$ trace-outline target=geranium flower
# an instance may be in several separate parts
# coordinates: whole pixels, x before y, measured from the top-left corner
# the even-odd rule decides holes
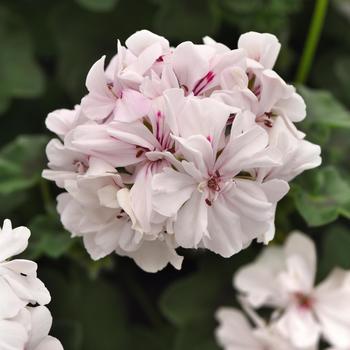
[[[233,308],[223,307],[216,312],[216,317],[219,323],[219,325],[215,332],[218,343],[223,349],[228,350],[302,350],[294,346],[285,338],[272,326],[266,326],[262,321],[254,329],[241,312]],[[314,346],[313,348],[303,349],[304,350],[315,350]]]
[[[277,247],[268,247],[255,262],[240,269],[237,273],[234,280],[235,286],[245,297],[247,302],[253,307],[258,308],[264,306],[271,307],[276,310],[273,317],[281,334],[290,339],[295,346],[302,347],[312,346],[318,343],[321,336],[334,346],[342,348],[350,347],[350,273],[336,268],[325,280],[315,287],[316,261],[316,251],[313,241],[306,236],[298,232],[294,232],[288,238],[283,248]]]
[[[11,318],[18,314],[19,310],[29,303],[44,305],[50,302],[50,294],[44,285],[37,277],[37,263],[28,260],[18,259],[8,261],[8,259],[23,252],[27,248],[30,231],[25,227],[19,227],[12,230],[11,220],[5,220],[0,231],[0,297],[1,301],[0,306],[0,318]]]
[[[274,218],[277,202],[289,191],[287,182],[305,170],[320,165],[320,148],[305,140],[305,135],[297,130],[294,123],[305,118],[305,104],[292,85],[287,84],[272,70],[281,45],[274,35],[250,32],[241,36],[237,49],[232,49],[207,37],[199,44],[186,41],[173,48],[166,39],[146,30],[141,30],[129,37],[123,46],[118,40],[118,51],[105,68],[105,56],[94,64],[87,75],[86,84],[88,92],[74,110],[58,110],[48,115],[47,127],[59,136],[47,145],[48,169],[43,172],[44,177],[53,181],[67,192],[60,195],[58,209],[65,227],[76,235],[82,236],[86,247],[92,257],[97,259],[113,252],[131,257],[148,271],[155,271],[170,262],[179,269],[182,259],[174,250],[179,246],[192,249],[206,248],[227,257],[248,246],[253,239],[267,243],[274,237]],[[92,162],[106,165],[92,177]],[[123,194],[128,211],[118,202],[118,193]],[[121,183],[106,185],[113,177],[117,173]],[[149,254],[161,257],[158,261],[145,255]],[[107,198],[101,199],[101,192],[109,198],[106,206]],[[123,243],[124,234],[131,240]]]
[[[0,232],[0,338],[0,348],[6,350],[63,350],[61,343],[56,339],[48,335],[52,322],[52,318],[48,309],[44,305],[50,302],[51,297],[44,284],[38,279],[36,274],[37,266],[35,262],[21,259],[7,260],[13,256],[21,253],[27,248],[30,231],[25,227],[18,227],[12,230],[12,225],[10,220],[5,220],[2,228]]]

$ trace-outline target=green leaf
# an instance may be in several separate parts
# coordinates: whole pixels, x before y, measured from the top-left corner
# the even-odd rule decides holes
[[[220,286],[212,281],[209,284],[210,278],[207,274],[203,272],[180,280],[174,283],[165,291],[160,300],[160,307],[164,315],[173,323],[178,326],[182,326],[197,320],[200,320],[214,314],[213,313],[216,305],[216,298],[218,290]]]
[[[42,135],[30,136],[21,135],[12,142],[0,150],[0,195],[7,195],[18,191],[22,191],[31,187],[38,183],[40,179],[45,157],[44,153],[44,149],[48,139],[47,137]]]
[[[76,0],[81,6],[89,10],[97,12],[103,12],[112,10],[116,5],[118,2],[118,0]]]
[[[308,175],[308,179],[304,178],[306,183],[300,184],[294,184],[292,188],[291,194],[294,199],[297,209],[309,226],[319,226],[327,224],[337,219],[340,214],[350,219],[350,184],[344,180],[336,169],[332,167],[325,167],[312,172]]]
[[[136,326],[129,332],[133,335],[130,340],[129,348],[133,350],[145,350],[145,344],[147,344],[147,349],[156,350],[173,349],[174,333],[175,333],[173,327],[165,326],[157,329],[157,333],[152,329],[144,327]]]
[[[325,233],[323,237],[322,242],[320,260],[320,277],[325,278],[331,271],[335,267],[340,267],[344,269],[350,269],[350,257],[349,253],[350,249],[350,236],[349,229],[345,226],[340,225],[336,225],[329,228]]]
[[[341,49],[338,51],[329,51],[317,57],[317,61],[315,65],[314,72],[312,76],[312,80],[319,86],[324,86],[328,88],[340,101],[350,106],[350,97],[348,93],[350,86],[350,55],[343,53]],[[334,56],[338,57],[334,60]]]
[[[220,13],[217,1],[207,0],[194,0],[190,1],[182,0],[174,1],[170,0],[166,0],[160,3],[160,8],[156,14],[155,25],[157,32],[171,39],[186,40],[201,40],[202,37],[206,35],[213,35],[217,32],[220,22]]]
[[[91,67],[102,55],[106,55],[109,59],[116,54],[117,47],[116,42],[117,39],[124,40],[135,31],[135,28],[149,28],[149,19],[152,18],[153,8],[149,3],[136,0],[121,1],[116,12],[112,11],[96,13],[88,11],[82,11],[80,7],[71,2],[57,2],[52,10],[49,20],[53,35],[57,48],[57,76],[59,81],[69,94],[75,100],[79,100],[86,93],[85,82],[88,72]],[[132,14],[132,20],[126,20]],[[139,11],[134,11],[136,7]]]
[[[297,12],[301,7],[301,0],[287,0],[283,1],[277,0],[252,0],[248,1],[244,0],[237,0],[233,1],[229,0],[222,0],[221,2],[225,19],[229,23],[239,28],[241,32],[252,30],[263,32],[271,32],[277,34],[285,34],[288,30],[288,16],[293,13]]]
[[[308,88],[304,86],[300,86],[298,89],[299,92],[305,100],[307,108],[307,117],[304,121],[305,125],[315,124],[322,125],[326,126],[330,128],[350,128],[350,113],[330,92],[322,90],[316,90]]]
[[[175,343],[175,350],[218,350],[220,349],[216,343],[214,336],[214,313],[212,322],[206,323],[199,322],[181,328],[178,333]]]
[[[69,233],[64,230],[57,215],[39,215],[32,220],[29,225],[31,232],[31,240],[27,252],[30,258],[34,260],[42,256],[47,256],[51,258],[57,258],[68,252],[74,242]]]
[[[52,310],[54,320],[62,320],[76,323],[81,330],[82,336],[82,345],[78,350],[95,350],[126,349],[129,335],[126,326],[125,301],[123,299],[117,284],[104,281],[102,278],[95,280],[88,279],[82,270],[70,265],[68,268],[69,274],[64,274],[55,270],[46,268],[40,271],[40,276],[50,291],[52,297],[52,301],[50,305],[50,310]],[[76,350],[72,347],[68,347],[72,340],[64,338],[63,340],[68,342],[63,344],[65,350]]]
[[[27,194],[24,192],[17,192],[15,196],[11,193],[5,194],[1,194],[0,192],[0,216],[3,217],[10,217],[11,213],[16,209],[25,203],[27,199]]]
[[[32,40],[27,29],[24,25],[22,20],[17,14],[13,13],[6,8],[1,6],[0,9],[0,40],[1,44],[0,57],[0,112],[3,112],[9,104],[9,100],[13,97],[25,97],[27,98],[40,96],[44,90],[44,77],[39,66],[36,61],[34,55],[34,50]]]

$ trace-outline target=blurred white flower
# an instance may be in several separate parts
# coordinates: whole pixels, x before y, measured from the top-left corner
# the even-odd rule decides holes
[[[350,273],[336,268],[325,280],[315,287],[316,261],[316,251],[313,241],[303,234],[298,232],[292,232],[283,247],[267,247],[255,262],[240,269],[235,276],[234,281],[235,286],[243,295],[247,303],[256,308],[264,306],[272,307],[275,311],[273,317],[276,327],[283,336],[289,338],[294,345],[300,347],[312,346],[318,343],[321,336],[331,344],[337,347],[346,348],[350,346]]]
[[[219,325],[215,332],[216,338],[219,345],[226,350],[302,350],[294,346],[276,330],[275,326],[266,326],[261,320],[260,324],[253,327],[241,312],[233,308],[224,307],[219,309],[216,314]],[[303,348],[303,350],[315,350],[315,347],[310,347],[308,348]]]

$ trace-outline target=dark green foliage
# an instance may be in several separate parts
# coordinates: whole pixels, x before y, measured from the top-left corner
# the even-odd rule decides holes
[[[12,218],[15,225],[28,225],[33,233],[25,256],[39,261],[39,274],[50,290],[53,298],[50,308],[54,317],[53,334],[61,339],[66,350],[116,350],[121,349],[142,350],[218,350],[214,339],[215,311],[219,305],[237,305],[231,281],[234,271],[254,258],[261,249],[254,245],[230,259],[224,259],[205,252],[187,252],[182,272],[168,268],[154,276],[141,272],[130,259],[112,256],[94,263],[82,247],[80,239],[71,239],[70,234],[63,229],[55,210],[55,198],[59,189],[40,178],[45,164],[44,147],[50,137],[43,124],[47,113],[58,108],[72,108],[85,93],[84,81],[90,66],[105,53],[109,59],[115,53],[117,38],[123,41],[136,30],[146,28],[168,37],[174,45],[187,39],[199,42],[205,34],[233,48],[241,32],[252,30],[268,31],[277,35],[283,44],[276,70],[288,81],[293,81],[307,33],[314,1],[288,0],[177,0],[2,0],[0,7],[0,218]],[[322,146],[323,166],[298,177],[292,184],[291,193],[279,204],[276,220],[277,233],[275,243],[282,242],[291,229],[299,229],[313,236],[319,249],[321,278],[336,266],[350,269],[350,167],[350,38],[350,12],[347,0],[335,0],[329,8],[324,29],[307,85],[297,87],[307,103],[308,118],[298,125],[308,139]]]

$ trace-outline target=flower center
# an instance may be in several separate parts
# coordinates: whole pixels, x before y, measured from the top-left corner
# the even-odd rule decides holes
[[[301,293],[298,292],[294,294],[294,296],[300,308],[305,310],[309,310],[312,308],[313,304],[313,298],[308,295]]]
[[[75,167],[75,172],[81,175],[81,174],[85,174],[88,168],[88,167],[84,162],[79,160],[75,160],[73,163],[73,164]]]
[[[205,182],[204,182],[199,185],[199,189],[202,191],[205,188],[207,188],[207,197],[205,201],[208,206],[211,206],[213,201],[218,197],[219,193],[221,190],[221,179],[220,175],[218,171],[213,175],[211,175],[209,179]]]
[[[209,189],[215,192],[219,192],[220,190],[220,179],[217,175],[213,176],[208,180],[207,185]]]

